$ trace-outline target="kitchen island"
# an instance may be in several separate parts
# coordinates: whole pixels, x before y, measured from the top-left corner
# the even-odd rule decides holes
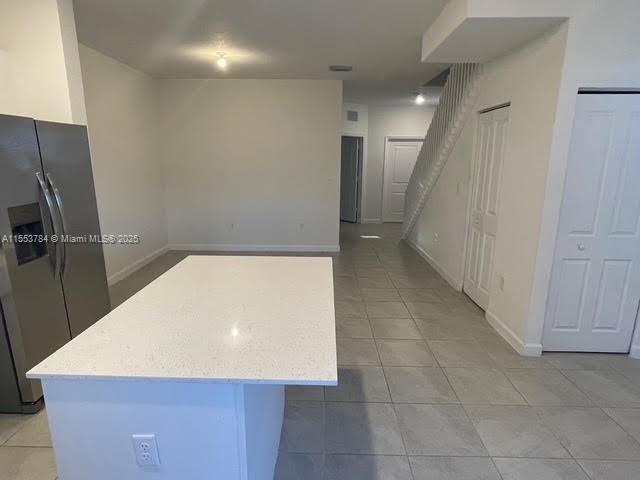
[[[218,256],[189,256],[30,371],[27,377],[42,380],[60,480],[123,480],[151,478],[161,480],[273,480],[283,418],[285,385],[337,385],[337,370],[331,258]]]

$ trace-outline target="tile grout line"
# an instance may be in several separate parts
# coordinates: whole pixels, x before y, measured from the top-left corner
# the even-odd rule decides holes
[[[622,424],[617,420],[609,415],[609,413],[604,409],[607,408],[611,408],[615,409],[617,407],[598,407],[607,417],[622,429],[638,446],[640,449],[640,441],[636,439],[636,437],[626,430]]]
[[[2,445],[0,445],[0,449],[4,449],[4,448],[8,449],[12,448],[25,449],[35,449],[48,450],[46,449],[52,450],[54,446],[36,445],[7,445],[6,443]]]
[[[541,456],[535,457],[500,455],[490,456],[492,455],[467,455],[419,454],[414,454],[406,455],[402,454],[380,453],[367,453],[331,452],[324,453],[315,451],[301,452],[288,452],[284,451],[280,453],[286,453],[290,455],[315,455],[338,456],[382,457],[407,457],[430,458],[485,459],[491,458],[496,459],[538,460],[546,460],[573,461],[577,462],[584,461],[602,462],[623,463],[630,463],[640,465],[640,460],[630,460],[616,459],[612,460],[596,458],[586,458],[578,457],[574,458]]]
[[[382,363],[382,358],[380,354],[377,341],[374,339],[377,351],[380,358],[383,377],[386,385],[390,400],[392,403],[392,408],[398,430],[402,443],[405,454],[406,461],[409,468],[409,472],[412,480],[415,480],[415,475],[411,463],[402,427],[399,419],[395,402],[392,395],[384,365]],[[395,284],[389,277],[388,269],[384,268],[387,276],[391,282],[396,294],[400,299],[402,301],[400,294]],[[373,334],[373,327],[372,329],[372,336]],[[407,308],[403,301],[403,304]]]
[[[24,428],[30,423],[34,420],[39,413],[37,413],[32,416],[32,417],[27,419],[22,423],[20,425],[4,442],[1,446],[12,447],[12,445],[7,445],[9,441],[13,438]],[[30,446],[18,445],[15,446],[22,447],[28,447]],[[41,447],[33,447],[36,448],[52,448],[50,447],[43,447],[39,446]]]
[[[429,350],[451,390],[458,401],[467,420],[468,421],[478,437],[492,464],[500,479],[504,479],[498,467],[486,446],[486,445],[476,426],[471,419],[458,394],[451,383],[451,381],[436,355],[432,351],[424,334],[420,329],[418,329],[426,345],[428,346]],[[405,307],[409,312],[415,324],[415,316],[408,307],[403,299]],[[413,476],[413,468],[411,466],[412,472]]]
[[[518,394],[523,399],[526,404],[526,405],[531,406],[529,401],[528,400],[525,396],[523,392],[520,391],[506,373],[500,368],[496,365],[496,368]]]
[[[489,457],[492,464],[500,479],[504,478],[494,458],[489,451],[477,427],[469,416],[467,409],[452,384],[450,379],[441,363],[431,349],[429,342],[421,329],[418,329],[434,360],[440,369],[449,386],[455,397],[458,401],[467,420],[475,432],[483,447]],[[487,355],[490,359],[493,366],[492,368],[496,368],[500,373],[514,389],[526,404],[530,404],[524,396],[515,386],[504,372],[498,368],[497,364],[492,358]],[[405,299],[401,297],[402,301],[405,308],[409,313],[416,327],[415,316],[409,308]],[[559,442],[563,449],[570,455],[572,454]],[[574,459],[573,460],[582,470],[582,466]],[[413,476],[413,468],[409,459],[410,468]],[[483,348],[479,342],[475,341],[479,348]],[[386,379],[386,372],[383,366],[383,371]],[[556,435],[552,432],[554,436]],[[395,401],[394,408],[395,410]],[[404,435],[403,442],[404,444]],[[405,449],[406,452],[406,444]]]
[[[561,369],[557,368],[556,370],[558,371],[560,375],[572,385],[593,404],[593,406],[600,408],[602,411],[602,409],[589,394],[582,389],[570,378],[566,375],[565,374]]]
[[[547,407],[544,405],[534,405],[530,403],[522,393],[515,385],[511,379],[507,376],[507,372],[513,369],[503,365],[501,362],[498,362],[491,358],[492,362],[492,366],[486,368],[494,368],[507,378],[508,383],[512,386],[515,391],[524,399],[526,405],[519,405],[529,408],[533,409],[534,411],[542,407]],[[367,311],[365,306],[366,317],[368,321],[370,327],[372,331],[372,336],[380,362],[381,362],[380,366],[382,369],[386,385],[391,401],[394,406],[403,404],[403,402],[395,402],[392,397],[386,373],[386,368],[382,363],[378,347],[378,339],[373,332],[371,323],[372,319]],[[388,263],[383,263],[381,252],[384,246],[377,249],[375,248],[373,249],[377,256],[380,266],[384,268],[386,278],[391,279],[392,281],[391,283],[397,294],[401,294],[400,293],[397,282],[394,282],[391,278],[389,268],[390,268]],[[451,384],[449,378],[444,370],[445,369],[434,354],[434,360],[435,364],[434,367],[439,368],[444,374],[446,379],[455,396],[459,399],[457,392],[453,389]],[[417,328],[416,317],[412,314],[407,305],[407,301],[400,295],[400,300],[403,305],[409,312],[411,319]],[[590,396],[576,385],[571,380],[566,377],[563,372],[560,372],[562,376],[566,379],[572,384],[584,395],[591,401],[593,402],[592,396]],[[613,419],[603,408],[596,404],[594,407],[598,408],[602,411],[604,411],[605,415],[621,427],[626,434],[631,435]],[[476,338],[472,338],[475,344],[479,346],[483,351],[487,352],[487,346]],[[429,339],[423,333],[422,329],[418,328],[420,334],[421,340],[425,342],[430,347]],[[568,457],[576,463],[578,459],[574,457],[571,452],[567,451]],[[460,404],[463,408],[468,419],[468,414],[466,406],[471,404],[464,404],[461,401]],[[622,376],[628,379],[630,378],[614,367],[610,367]],[[492,460],[492,461],[496,458],[527,458],[529,457],[493,457],[489,456]],[[361,301],[366,304],[367,302],[362,294],[362,290],[359,286],[361,295]],[[440,405],[443,403],[427,403],[427,405]],[[521,370],[525,371],[532,370],[525,368],[517,368],[517,370]],[[553,365],[552,364],[552,369],[561,370]],[[560,441],[560,445],[566,450],[566,447]],[[551,432],[554,437],[559,440],[555,434],[556,433]],[[437,296],[439,294],[436,289],[433,289]],[[355,272],[356,278],[360,278]],[[482,441],[482,436],[480,438],[484,446],[484,441]],[[360,367],[358,364],[353,367]],[[366,402],[357,402],[360,403],[368,403]],[[367,300],[370,302],[375,300]],[[537,411],[535,415],[539,415]],[[406,457],[410,457],[407,453]],[[410,468],[412,464],[409,462]],[[460,367],[463,368],[470,368],[468,367]],[[477,431],[474,424],[474,429]],[[495,467],[495,460],[493,463]],[[501,476],[500,472],[497,473]],[[425,368],[424,366],[419,368]],[[406,451],[406,445],[405,447],[405,453]],[[449,457],[455,457],[454,455]],[[433,303],[431,302],[425,302],[428,303]],[[356,250],[354,247],[354,251]],[[403,442],[404,444],[404,437]],[[486,445],[485,448],[486,451]],[[412,472],[413,475],[413,469]]]

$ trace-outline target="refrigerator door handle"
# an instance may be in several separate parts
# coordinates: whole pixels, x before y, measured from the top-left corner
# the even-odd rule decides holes
[[[60,270],[60,259],[57,253],[58,247],[58,243],[60,236],[59,232],[58,219],[54,212],[53,200],[42,175],[40,172],[36,172],[36,176],[41,190],[42,190],[52,223],[54,232],[53,235],[58,236],[54,246],[55,250],[55,255],[52,257],[49,253],[50,262],[53,261],[52,266],[54,277],[57,277]],[[47,243],[47,251],[49,251],[49,246],[52,241],[50,237]]]
[[[59,274],[63,275],[66,265],[66,239],[67,231],[66,218],[64,212],[63,204],[60,193],[53,180],[50,173],[47,173],[47,178],[53,192],[59,215],[61,231],[62,237],[59,237],[59,241],[61,257],[59,264]]]

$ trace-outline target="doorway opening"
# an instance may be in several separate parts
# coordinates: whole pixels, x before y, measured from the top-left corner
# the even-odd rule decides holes
[[[361,219],[362,179],[363,157],[363,137],[347,136],[342,136],[341,151],[340,203],[340,220],[352,223],[360,223]]]
[[[488,309],[493,273],[493,266],[502,182],[502,168],[509,121],[510,109],[509,103],[479,112],[475,146],[468,227],[467,248],[463,286],[463,292],[485,311]]]

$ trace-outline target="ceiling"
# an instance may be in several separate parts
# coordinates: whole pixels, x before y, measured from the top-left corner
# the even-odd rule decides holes
[[[80,42],[122,62],[158,78],[283,78],[344,79],[345,100],[366,103],[410,103],[413,93],[423,84],[442,71],[445,64],[421,64],[421,37],[439,13],[446,0],[74,0],[78,37]],[[214,64],[218,50],[225,53],[230,65],[226,72],[219,71]],[[328,65],[343,64],[354,66],[351,73],[328,72]]]

